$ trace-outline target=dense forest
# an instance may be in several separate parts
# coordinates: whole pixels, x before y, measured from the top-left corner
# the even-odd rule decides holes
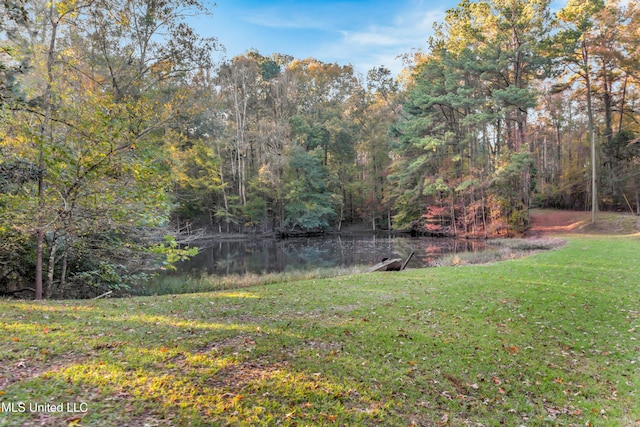
[[[284,54],[252,52],[215,64],[212,53],[222,48],[215,39],[200,37],[188,24],[189,15],[215,13],[199,0],[12,0],[0,5],[0,289],[6,295],[30,287],[37,297],[88,297],[148,279],[149,261],[161,256],[167,264],[189,255],[171,236],[203,230],[224,233],[285,233],[334,229],[357,223],[373,230],[403,230],[439,236],[485,237],[526,231],[531,206],[640,212],[640,7],[633,1],[570,0],[560,12],[552,14],[549,0],[463,0],[434,25],[434,34],[413,52],[404,53],[406,69],[397,77],[382,65],[361,76],[352,67]]]

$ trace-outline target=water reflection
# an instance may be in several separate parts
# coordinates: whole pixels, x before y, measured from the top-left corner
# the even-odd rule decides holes
[[[373,265],[385,258],[406,258],[414,251],[414,255],[407,268],[427,267],[444,254],[483,250],[484,244],[478,241],[437,238],[418,238],[389,236],[361,235],[359,236],[329,236],[287,239],[250,239],[206,241],[200,243],[200,253],[189,261],[178,265],[178,272],[192,275],[209,274],[225,275],[234,274],[279,272],[295,270],[336,267],[347,267],[357,265]]]

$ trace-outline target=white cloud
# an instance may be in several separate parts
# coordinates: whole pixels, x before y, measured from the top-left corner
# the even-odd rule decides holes
[[[314,15],[313,10],[306,9],[300,10],[283,9],[282,7],[269,7],[253,11],[243,16],[243,19],[252,24],[269,28],[280,29],[315,29],[326,30],[327,26],[326,21],[319,19]]]
[[[329,53],[342,61],[351,62],[358,71],[364,73],[372,67],[383,65],[390,69],[394,74],[399,74],[403,67],[402,60],[398,57],[417,48],[425,48],[429,37],[433,34],[433,22],[442,22],[445,15],[445,9],[429,9],[425,2],[412,2],[408,7],[399,11],[389,21],[387,25],[376,23],[361,29],[346,29],[340,31],[341,37],[333,42],[322,47],[319,51]]]
[[[350,31],[341,31],[343,37],[343,41],[345,45],[370,47],[375,46],[394,46],[398,44],[397,39],[391,34],[387,34],[386,31],[376,28],[372,28],[367,31],[362,32]]]
[[[341,64],[351,63],[357,72],[365,73],[371,68],[383,65],[398,75],[404,66],[398,57],[418,48],[425,48],[428,38],[433,32],[433,23],[444,19],[446,9],[458,0],[441,0],[435,7],[431,1],[412,0],[360,2],[350,1],[308,2],[293,7],[291,2],[277,1],[244,8],[227,8],[227,20],[221,23],[223,28],[227,28],[225,37],[221,37],[221,42],[229,47],[230,54],[240,53],[253,46],[266,55],[275,52],[286,53],[298,57],[313,57],[325,62],[335,62]]]

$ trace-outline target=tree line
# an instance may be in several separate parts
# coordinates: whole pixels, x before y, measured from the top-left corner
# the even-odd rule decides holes
[[[640,212],[639,127],[637,114],[640,50],[640,14],[634,1],[570,0],[560,12],[552,13],[549,0],[463,0],[445,16],[421,50],[405,55],[406,69],[397,77],[382,65],[361,76],[350,66],[252,51],[217,64],[211,59],[218,40],[199,36],[188,24],[189,15],[215,13],[198,0],[75,0],[41,1],[13,0],[0,7],[0,115],[0,289],[6,294],[33,287],[36,297],[92,296],[149,279],[150,261],[162,254],[165,264],[189,255],[169,234],[204,229],[217,232],[260,233],[314,231],[360,224],[372,230],[409,230],[421,234],[484,237],[526,231],[531,206]]]
[[[497,0],[488,2],[463,1],[438,24],[427,51],[416,59],[401,120],[393,126],[400,147],[398,165],[391,173],[401,203],[395,206],[399,218],[408,223],[421,217],[421,226],[448,234],[492,234],[503,230],[524,231],[528,225],[528,209],[532,206],[585,210],[610,209],[639,213],[640,207],[638,192],[638,121],[637,108],[639,7],[635,3],[589,0],[571,1],[555,15],[551,13],[548,1]]]

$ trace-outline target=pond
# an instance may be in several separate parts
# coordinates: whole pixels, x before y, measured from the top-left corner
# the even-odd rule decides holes
[[[328,236],[282,239],[269,238],[247,239],[223,239],[198,242],[199,254],[187,262],[177,265],[179,274],[198,275],[224,275],[253,273],[257,274],[323,268],[362,266],[373,266],[384,258],[399,258],[406,259],[413,251],[414,255],[406,268],[429,267],[439,258],[447,254],[483,250],[485,244],[480,241],[458,239],[369,235],[328,235]]]

